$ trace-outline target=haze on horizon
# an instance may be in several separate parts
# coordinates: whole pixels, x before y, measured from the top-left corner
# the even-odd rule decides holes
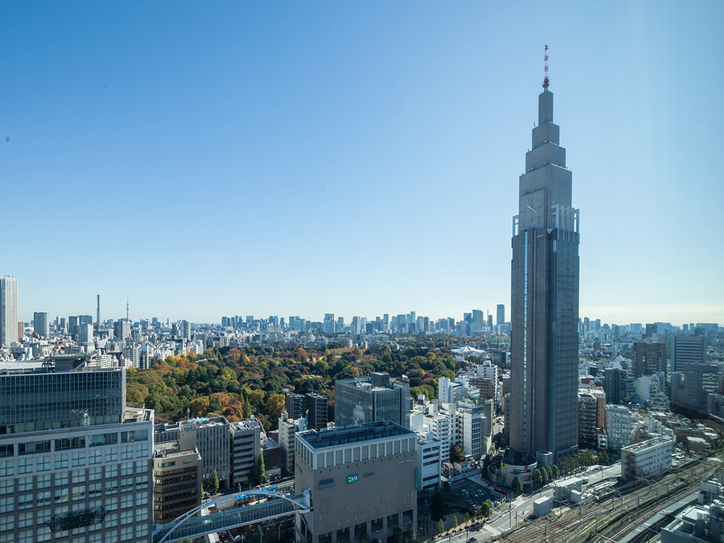
[[[222,315],[299,316],[320,321],[326,312],[346,317],[404,313],[461,319],[464,311],[510,306],[511,224],[543,77],[543,46],[549,44],[554,115],[573,175],[573,204],[581,213],[580,316],[610,322],[724,322],[724,185],[721,174],[724,71],[724,6],[721,2],[585,4],[570,1],[505,5],[424,2],[267,4],[240,3],[96,4],[0,3],[0,63],[4,77],[0,89],[0,182],[3,194],[1,272],[18,278],[19,318],[29,322],[35,310],[57,315],[95,314],[95,295],[101,294],[101,318],[123,318],[128,294],[132,317],[218,322]]]

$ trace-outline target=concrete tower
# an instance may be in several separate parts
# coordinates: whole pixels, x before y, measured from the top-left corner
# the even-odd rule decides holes
[[[510,448],[534,455],[540,450],[554,452],[554,462],[577,452],[577,393],[579,282],[579,213],[572,206],[572,173],[566,166],[565,149],[559,145],[559,127],[553,123],[553,94],[547,89],[547,78],[539,98],[539,125],[533,129],[531,150],[526,154],[525,172],[519,178],[519,214],[513,218],[511,298],[512,354]]]
[[[17,294],[17,278],[10,276],[0,277],[0,344],[10,348],[11,342],[17,342],[19,338],[18,333]]]

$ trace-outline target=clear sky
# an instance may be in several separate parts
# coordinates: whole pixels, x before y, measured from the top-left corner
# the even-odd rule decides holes
[[[555,115],[573,174],[573,204],[581,210],[580,315],[609,322],[724,322],[724,1],[396,2],[0,2],[0,273],[18,277],[19,318],[29,321],[34,310],[62,316],[95,313],[95,295],[101,294],[102,319],[123,317],[128,294],[132,320],[153,317],[218,322],[222,315],[296,315],[317,320],[327,311],[346,318],[410,312],[437,318],[504,304],[509,319],[511,223],[543,77],[543,47],[548,43]]]

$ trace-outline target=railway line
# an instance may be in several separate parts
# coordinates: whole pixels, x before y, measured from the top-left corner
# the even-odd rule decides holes
[[[526,520],[524,526],[504,538],[505,542],[544,542],[581,543],[587,541],[617,541],[633,530],[645,519],[699,489],[700,480],[720,470],[724,467],[717,459],[704,459],[679,470],[668,474],[655,481],[639,480],[619,488],[605,487],[595,490],[597,495],[594,501],[574,509],[570,509],[558,515],[552,513],[541,519]],[[652,529],[640,534],[630,543],[641,543],[652,540],[660,526],[656,525]],[[665,518],[658,523],[663,525],[671,520]]]

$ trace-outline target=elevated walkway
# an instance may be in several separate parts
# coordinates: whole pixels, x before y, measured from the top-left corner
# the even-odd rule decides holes
[[[237,494],[228,495],[206,502],[170,523],[159,527],[155,530],[152,539],[153,543],[172,543],[201,537],[207,534],[231,529],[291,515],[296,512],[305,513],[311,511],[311,496],[308,490],[303,494],[294,497],[272,491],[257,490],[241,492]],[[202,516],[194,516],[199,512],[217,504],[238,497],[257,496],[267,498],[264,502],[246,506],[238,507]]]

